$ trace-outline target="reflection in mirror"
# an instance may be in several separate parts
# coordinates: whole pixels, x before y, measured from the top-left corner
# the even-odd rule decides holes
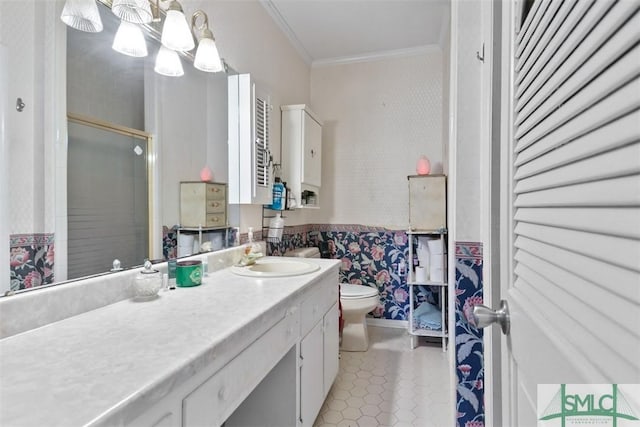
[[[149,203],[148,154],[152,139],[139,132],[122,127],[115,127],[70,115],[68,125],[67,205],[68,225],[68,251],[67,276],[71,279],[105,272],[105,260],[118,259],[122,265],[136,265],[149,254]]]
[[[52,126],[68,137],[60,146],[48,152],[36,143],[33,148],[45,151],[36,155],[30,170],[40,168],[52,176],[44,178],[56,187],[33,195],[33,217],[41,216],[54,225],[52,233],[43,233],[39,225],[11,226],[10,289],[17,290],[109,271],[115,258],[120,259],[124,268],[141,265],[144,258],[159,259],[175,256],[177,249],[177,226],[180,222],[179,197],[180,181],[200,181],[200,171],[205,167],[211,168],[214,182],[228,183],[227,146],[227,77],[226,73],[205,73],[194,68],[187,57],[181,56],[185,74],[178,78],[162,76],[154,72],[154,63],[160,44],[145,31],[149,55],[144,58],[134,58],[115,52],[111,46],[119,21],[107,7],[98,3],[104,29],[101,33],[85,33],[66,27],[59,21],[59,9],[55,15],[56,24],[65,28],[67,44],[54,51],[60,58],[36,60],[49,64],[66,60],[66,75],[53,74],[48,79],[60,88],[67,87],[55,101],[45,101],[46,105],[61,104],[75,119]],[[229,227],[239,225],[239,207],[231,205],[227,214]],[[124,129],[135,135],[151,136],[148,140],[106,131],[105,128]],[[2,23],[12,18],[6,15],[19,8],[2,7]],[[214,248],[220,248],[218,236],[205,234],[203,239],[215,240]],[[92,224],[81,224],[86,218],[89,205]],[[130,171],[131,181],[124,181],[124,170]],[[12,49],[8,58],[10,62],[18,49]],[[15,74],[9,74],[8,86],[12,84]],[[79,254],[89,255],[90,260],[77,258]],[[79,125],[80,120],[86,120],[91,126]],[[54,20],[53,14],[48,12],[45,19]],[[57,91],[51,90],[45,94],[52,96]],[[108,236],[101,233],[106,230],[112,233]],[[107,225],[105,217],[114,221]],[[55,136],[44,136],[55,141]]]
[[[136,266],[150,256],[150,197],[148,172],[151,138],[145,134],[145,110],[144,81],[145,59],[124,55],[110,48],[119,23],[107,7],[100,5],[104,30],[99,33],[90,33],[67,28],[67,108],[69,119],[67,129],[68,138],[67,155],[67,280],[108,271],[114,259],[118,259],[122,266]]]

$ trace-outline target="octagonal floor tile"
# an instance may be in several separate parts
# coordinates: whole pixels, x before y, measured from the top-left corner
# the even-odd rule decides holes
[[[412,351],[410,347],[410,340],[405,331],[391,328],[369,327],[371,344],[367,352],[343,352],[340,357],[338,377],[333,385],[313,427],[448,427],[453,417],[449,412],[453,409],[449,401],[451,393],[450,389],[447,354],[442,352],[439,346],[419,346]]]

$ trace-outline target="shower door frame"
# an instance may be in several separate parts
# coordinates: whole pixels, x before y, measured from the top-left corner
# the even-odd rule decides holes
[[[94,128],[145,141],[146,145],[145,153],[147,166],[147,213],[148,231],[147,229],[148,249],[148,258],[154,258],[154,249],[160,236],[156,231],[156,225],[154,222],[155,203],[154,203],[156,167],[155,154],[156,153],[152,134],[148,133],[144,131],[116,124],[103,120],[74,113],[67,112],[67,123],[74,123]]]

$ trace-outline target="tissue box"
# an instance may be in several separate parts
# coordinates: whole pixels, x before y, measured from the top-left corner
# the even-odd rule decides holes
[[[412,230],[438,230],[442,228],[446,228],[446,177],[443,175],[423,175],[419,176],[409,176],[409,223]]]

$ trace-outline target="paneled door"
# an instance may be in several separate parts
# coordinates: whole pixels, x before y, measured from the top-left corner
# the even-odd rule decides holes
[[[563,426],[569,410],[587,408],[587,404],[570,405],[564,394],[544,397],[538,394],[538,384],[566,385],[577,384],[620,384],[620,394],[627,383],[640,383],[640,193],[640,1],[576,0],[559,1],[539,0],[532,2],[502,2],[502,103],[502,181],[501,298],[507,301],[510,312],[510,333],[502,336],[502,362],[503,426]],[[625,412],[619,399],[617,413]]]

